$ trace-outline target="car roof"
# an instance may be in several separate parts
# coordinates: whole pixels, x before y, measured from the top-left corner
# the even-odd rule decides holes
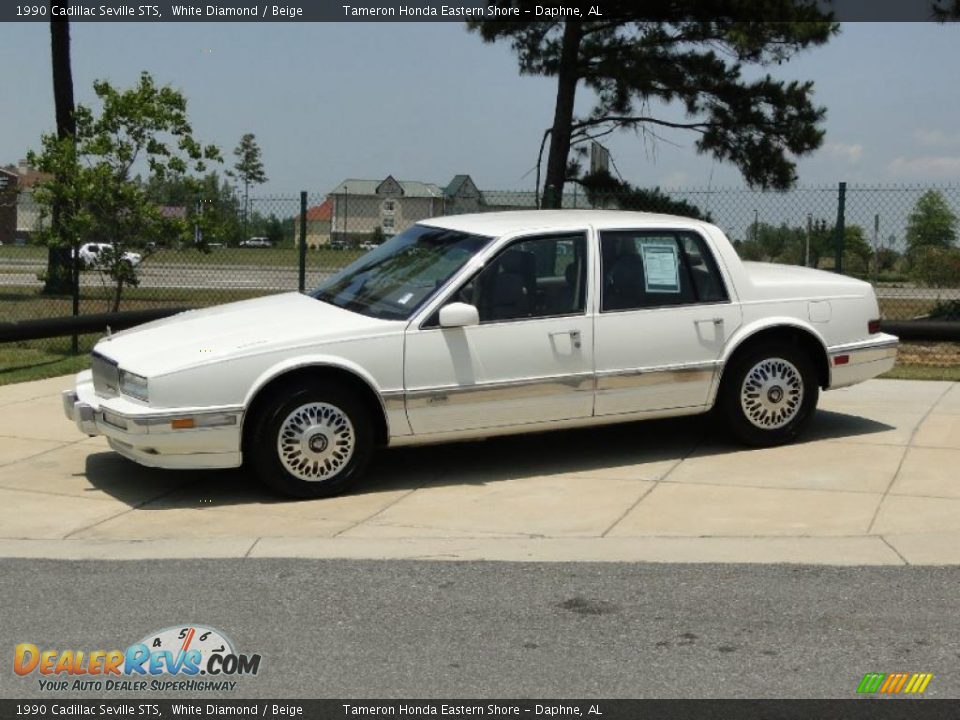
[[[674,227],[679,226],[688,227],[692,224],[703,224],[700,220],[679,216],[653,213],[612,210],[572,210],[534,210],[510,211],[443,216],[422,220],[419,224],[482,235],[495,236],[535,231],[580,229],[589,225],[599,229],[620,228]]]

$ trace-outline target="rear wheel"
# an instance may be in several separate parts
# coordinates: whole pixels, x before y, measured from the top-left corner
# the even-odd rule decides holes
[[[819,394],[815,370],[811,359],[803,350],[786,343],[762,343],[737,354],[726,369],[718,400],[718,408],[730,431],[738,440],[753,446],[773,446],[790,442],[802,432],[812,418],[816,408]]]
[[[281,396],[264,408],[256,419],[248,444],[253,469],[264,484],[278,492],[292,497],[309,498],[332,496],[343,492],[361,477],[373,451],[373,426],[370,413],[363,402],[341,388],[324,384],[294,386],[291,392],[280,392]]]

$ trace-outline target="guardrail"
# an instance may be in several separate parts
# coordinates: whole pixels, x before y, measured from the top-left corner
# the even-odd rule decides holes
[[[103,333],[130,328],[150,321],[165,318],[193,308],[187,307],[174,307],[104,313],[37,319],[0,323],[0,342],[22,341],[90,333]]]

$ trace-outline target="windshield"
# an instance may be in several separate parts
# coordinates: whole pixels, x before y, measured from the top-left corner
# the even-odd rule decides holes
[[[312,294],[313,298],[362,314],[383,319],[406,320],[473,256],[490,242],[493,238],[422,225],[414,225],[357,260],[321,284]]]

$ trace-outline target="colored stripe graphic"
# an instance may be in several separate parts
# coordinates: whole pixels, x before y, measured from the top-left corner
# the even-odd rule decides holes
[[[885,673],[866,673],[856,691],[857,693],[866,694],[872,694],[878,691],[885,677]]]
[[[914,673],[898,672],[896,673],[868,673],[864,675],[856,690],[857,694],[872,694],[877,693],[893,695],[902,693],[907,694],[920,694],[925,691],[933,677],[933,673]]]

